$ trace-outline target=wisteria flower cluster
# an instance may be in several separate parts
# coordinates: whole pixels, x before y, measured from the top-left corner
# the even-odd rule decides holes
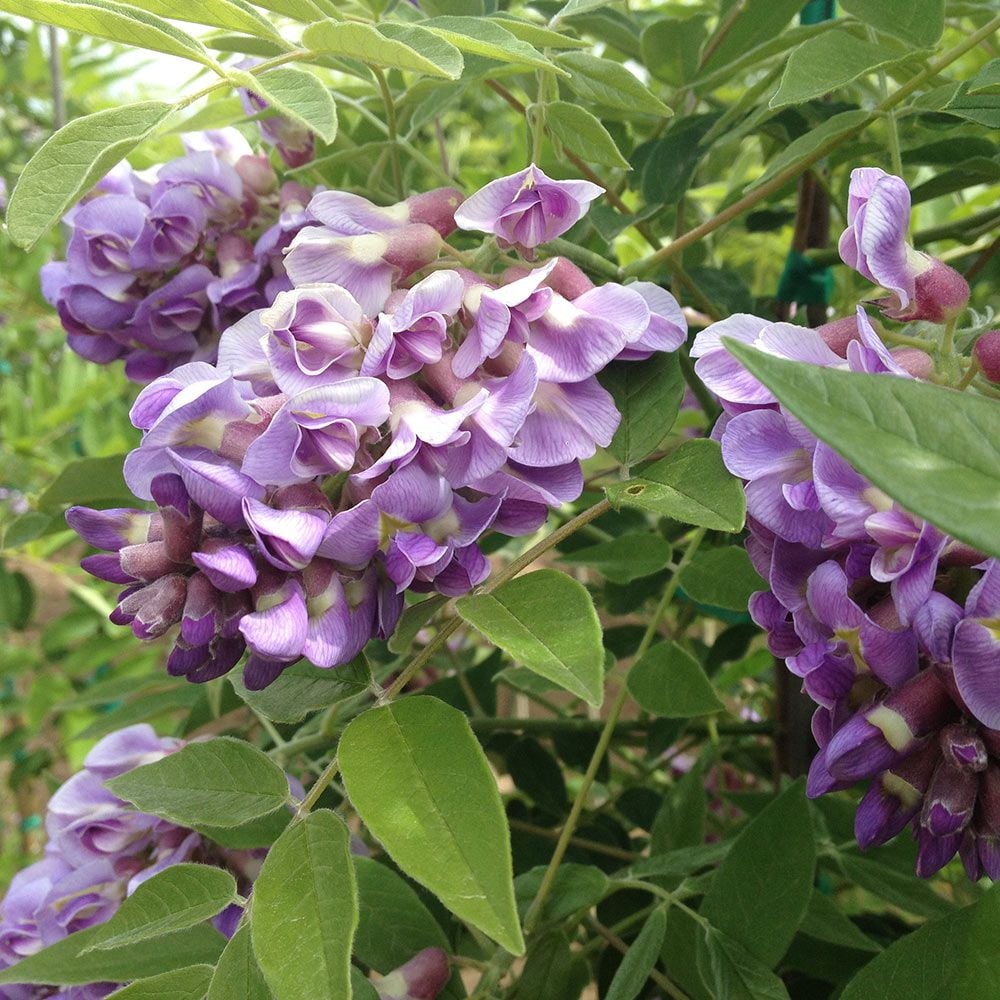
[[[1000,610],[1000,566],[903,509],[801,425],[722,345],[727,336],[786,359],[900,378],[926,378],[933,370],[929,355],[913,347],[888,350],[861,306],[856,315],[813,330],[739,314],[705,329],[695,340],[696,371],[722,402],[725,411],[716,428],[728,469],[745,481],[752,561],[771,589],[753,596],[750,612],[768,633],[771,652],[783,658],[817,705],[812,729],[820,750],[810,769],[808,791],[813,797],[871,779],[856,816],[856,837],[862,848],[884,843],[910,825],[919,844],[917,873],[928,878],[959,852],[971,879],[1000,876],[1000,646],[994,626]],[[954,318],[968,299],[968,286],[956,272],[905,245],[910,196],[902,181],[872,168],[852,174],[849,223],[839,246],[846,262],[894,292],[879,303],[887,316],[940,322]]]
[[[293,181],[281,183],[267,155],[256,153],[237,130],[229,129],[183,136],[187,155],[147,171],[135,171],[124,161],[102,180],[94,192],[70,210],[64,220],[70,230],[65,260],[47,264],[40,270],[43,295],[57,310],[72,349],[86,359],[103,364],[123,359],[127,377],[144,384],[191,360],[215,361],[221,331],[251,311],[267,305],[291,285],[284,271],[283,251],[307,221],[306,206],[312,193]],[[275,133],[277,119],[268,119],[266,138],[275,140],[281,153],[292,139]]]
[[[47,844],[43,859],[16,873],[0,906],[0,969],[8,967],[75,932],[106,922],[140,884],[169,867],[182,862],[197,862],[226,868],[234,875],[241,893],[245,895],[259,872],[266,850],[230,850],[211,843],[198,833],[137,810],[105,789],[104,782],[136,767],[158,760],[182,748],[184,740],[159,737],[149,725],[139,724],[111,733],[99,741],[87,755],[83,769],[63,784],[49,800],[45,822]],[[114,983],[70,988],[54,995],[80,1000],[107,996],[115,987]],[[46,987],[3,986],[0,995],[7,1000],[26,1000],[51,995]],[[214,919],[215,926],[228,937],[234,933],[243,909],[234,903]]]
[[[309,224],[294,236],[283,259],[292,286],[223,332],[216,365],[196,360],[156,379],[141,392],[130,414],[144,439],[126,461],[125,479],[136,496],[156,503],[156,511],[70,509],[68,521],[87,541],[110,554],[90,556],[83,565],[99,577],[125,585],[113,618],[147,640],[180,626],[167,669],[192,681],[206,681],[229,671],[250,648],[243,679],[249,688],[263,688],[300,657],[324,669],[346,663],[373,637],[392,633],[407,590],[459,595],[485,581],[491,567],[476,542],[490,529],[512,536],[534,533],[552,508],[581,495],[581,462],[609,443],[621,419],[612,398],[595,377],[612,361],[644,359],[685,342],[685,322],[675,299],[651,283],[593,285],[570,261],[554,257],[533,270],[516,263],[499,275],[453,266],[455,253],[443,241],[456,227],[492,232],[527,253],[575,223],[601,189],[584,182],[553,181],[533,167],[494,182],[464,202],[454,189],[432,190],[386,208],[345,192],[321,191],[308,204]]]
[[[236,850],[216,845],[195,831],[143,813],[111,793],[103,783],[134,768],[154,762],[184,747],[185,740],[159,737],[150,725],[138,724],[104,736],[88,753],[82,770],[65,782],[49,800],[45,822],[47,843],[43,859],[16,873],[0,906],[0,969],[5,969],[76,932],[107,922],[140,884],[175,864],[193,862],[225,868],[236,878],[239,895],[247,897],[268,853],[266,849]],[[374,984],[380,1000],[434,1000],[450,977],[449,957],[439,948],[427,948]],[[102,983],[56,989],[43,986],[0,986],[2,1000],[40,1000],[43,996],[70,1000],[97,1000],[110,994],[122,984]],[[213,925],[229,939],[236,932],[244,909],[234,902],[213,919]],[[301,784],[289,778],[291,794],[302,797]],[[352,850],[366,850],[360,841],[352,844]]]

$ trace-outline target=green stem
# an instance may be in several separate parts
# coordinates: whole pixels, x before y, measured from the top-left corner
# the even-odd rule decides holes
[[[669,244],[624,269],[625,276],[638,276],[644,274],[741,215],[778,191],[814,164],[825,158],[834,150],[846,142],[851,141],[878,117],[893,109],[928,81],[939,75],[941,71],[1000,29],[1000,16],[995,16],[981,28],[931,62],[919,73],[894,93],[880,102],[864,120],[849,130],[831,137],[801,159],[780,171],[769,180],[703,223],[690,230]]]
[[[610,708],[597,744],[558,841],[537,893],[525,917],[524,928],[526,934],[530,934],[537,926],[545,902],[552,888],[556,875],[577,825],[601,764],[610,744],[621,713],[629,694],[627,686],[623,681]],[[649,622],[634,658],[638,661],[651,646],[657,635],[659,623],[675,595],[683,569],[688,565],[705,535],[703,527],[693,533],[675,572],[665,588],[660,601]]]
[[[392,92],[388,85],[384,72],[376,66],[369,66],[376,80],[384,103],[386,114],[387,133],[390,143],[391,158],[397,197],[402,199],[405,194],[403,183],[396,110]]]

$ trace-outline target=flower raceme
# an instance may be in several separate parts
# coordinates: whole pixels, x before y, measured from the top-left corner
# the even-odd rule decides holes
[[[123,901],[144,882],[175,864],[191,862],[225,868],[236,878],[238,894],[248,897],[268,851],[264,848],[238,850],[221,847],[195,831],[143,813],[105,789],[104,782],[137,767],[154,762],[184,747],[186,740],[158,736],[148,724],[138,724],[107,734],[88,752],[82,770],[70,777],[50,798],[45,819],[47,842],[43,859],[16,873],[0,906],[0,969],[5,969],[72,934],[109,921]],[[434,1000],[451,974],[447,956],[440,948],[427,948],[374,984],[381,1000]],[[47,986],[0,986],[2,1000],[33,1000],[43,997],[62,997],[66,1000],[101,1000],[121,984],[102,983],[71,987],[55,993]],[[229,939],[235,933],[244,911],[241,904],[233,903],[212,919],[213,926]],[[289,778],[291,796],[300,800],[304,792],[295,778]],[[352,838],[352,851],[365,851],[364,844]]]
[[[699,333],[692,348],[697,372],[725,410],[714,431],[728,469],[745,481],[750,535],[746,548],[770,590],[753,595],[750,608],[754,620],[767,631],[771,651],[786,662],[816,704],[812,732],[820,749],[810,768],[808,791],[812,796],[870,781],[856,815],[856,836],[863,849],[886,842],[910,825],[918,844],[917,874],[930,877],[959,852],[970,878],[1000,878],[1000,648],[995,626],[1000,617],[1000,565],[904,510],[798,422],[722,345],[728,336],[789,360],[895,378],[925,378],[933,371],[929,354],[910,348],[888,350],[861,305],[855,315],[813,330],[745,315],[730,316]],[[925,277],[950,270],[905,246],[910,197],[902,181],[874,169],[852,174],[849,226],[840,243],[845,261],[894,292],[893,302],[879,301],[886,316],[952,321],[968,295],[959,275],[931,283]]]
[[[89,360],[104,364],[123,358],[127,377],[144,384],[190,360],[214,361],[220,332],[246,314],[270,303],[281,290],[291,287],[285,272],[283,252],[308,219],[306,208],[311,193],[293,181],[281,184],[266,155],[255,154],[246,140],[234,129],[183,136],[188,155],[148,171],[135,171],[124,161],[102,180],[95,191],[64,217],[70,233],[65,260],[44,265],[41,272],[42,293],[57,310],[72,350]]]
[[[70,509],[66,518],[84,539],[105,552],[83,560],[90,573],[124,586],[112,619],[146,640],[173,633],[169,672],[204,682],[232,669],[249,649],[243,677],[249,688],[263,688],[300,657],[324,669],[347,663],[372,636],[388,637],[400,615],[406,590],[459,595],[483,582],[491,569],[477,542],[490,529],[514,536],[534,533],[553,507],[577,498],[582,490],[581,462],[610,442],[621,416],[596,376],[613,360],[639,360],[680,345],[687,335],[682,313],[672,296],[649,283],[594,285],[569,260],[554,258],[533,269],[515,263],[500,275],[475,273],[438,256],[458,217],[469,227],[505,232],[511,204],[532,217],[507,242],[533,248],[578,220],[596,192],[583,182],[550,180],[534,167],[485,188],[464,203],[453,188],[426,192],[385,208],[350,193],[323,191],[313,197],[283,259],[290,284],[222,332],[215,364],[197,359],[158,376],[140,392],[130,415],[144,437],[125,463],[125,478],[134,495],[155,505],[154,511]]]

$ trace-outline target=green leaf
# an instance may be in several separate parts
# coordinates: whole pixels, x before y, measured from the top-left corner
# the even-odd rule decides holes
[[[215,964],[226,941],[218,932],[207,926],[194,927],[158,938],[140,942],[110,951],[89,950],[102,930],[101,925],[74,933],[37,953],[26,957],[12,967],[0,971],[0,985],[13,984],[81,985],[99,982],[123,982],[150,977],[196,964]]]
[[[738,611],[746,611],[751,593],[767,589],[767,585],[757,573],[744,549],[738,546],[724,546],[716,548],[699,550],[690,564],[681,571],[680,582],[687,595],[696,602],[715,607]]]
[[[660,571],[670,562],[672,547],[658,534],[646,532],[634,532],[619,536],[609,541],[590,546],[561,555],[561,561],[568,564],[589,566],[599,571],[605,578],[614,582],[624,584]]]
[[[331,810],[318,810],[290,827],[270,850],[254,886],[251,920],[252,947],[266,980],[277,1000],[299,1000],[304,997],[350,997],[351,944],[358,919],[357,891],[350,851],[350,834],[345,824]]]
[[[750,190],[766,182],[789,166],[809,157],[821,146],[828,141],[851,132],[858,132],[871,118],[871,113],[861,110],[851,110],[839,113],[829,118],[820,125],[796,139],[774,157],[770,161],[764,172],[749,186]]]
[[[553,931],[540,936],[534,941],[511,1000],[577,1000],[592,977],[585,961],[571,950],[568,937],[562,931]]]
[[[814,889],[810,898],[807,910],[799,929],[800,933],[820,941],[826,942],[839,947],[871,952],[877,952],[881,950],[880,946],[863,932],[858,927],[831,898]]]
[[[311,72],[294,66],[281,66],[256,76],[247,72],[233,69],[229,71],[230,78],[239,85],[253,91],[284,116],[310,130],[327,143],[332,143],[336,137],[338,125],[336,106],[328,88]]]
[[[289,800],[287,778],[280,768],[258,749],[243,741],[227,737],[219,737],[203,742],[193,742],[160,760],[134,769],[108,781],[106,785],[114,794],[131,802],[144,812],[163,817],[183,826],[203,825],[237,827],[282,808]]]
[[[631,169],[628,162],[619,150],[614,140],[599,119],[578,105],[563,101],[555,101],[545,105],[545,121],[551,135],[585,160],[607,166]]]
[[[951,913],[954,909],[954,904],[937,893],[927,882],[914,878],[910,872],[903,873],[872,859],[849,854],[841,854],[838,858],[838,863],[845,876],[857,885],[905,911],[919,916],[932,917]]]
[[[557,870],[542,912],[542,923],[560,923],[578,912],[595,906],[607,895],[610,883],[608,878],[600,869],[587,865],[572,863],[563,863]],[[538,866],[518,876],[515,882],[515,893],[519,913],[524,917],[536,897],[548,866]]]
[[[611,394],[622,417],[621,422],[607,450],[625,467],[634,465],[652,453],[671,429],[684,396],[685,383],[676,354],[660,352],[646,361],[619,362],[608,365],[600,375],[601,385]]]
[[[504,24],[481,17],[463,16],[442,16],[420,22],[420,27],[427,29],[462,51],[500,62],[545,69],[563,76],[568,74],[531,45],[512,34]]]
[[[802,0],[746,0],[733,20],[726,19],[726,32],[704,61],[700,75],[705,76],[727,65],[756,48],[780,36],[791,20],[803,8]]]
[[[51,515],[37,511],[29,511],[10,522],[3,535],[3,548],[17,548],[41,536],[53,521]]]
[[[280,34],[271,22],[243,0],[189,0],[179,5],[171,0],[133,0],[131,5],[157,15],[244,33],[254,37],[280,40]]]
[[[105,950],[114,949],[193,926],[217,914],[236,900],[236,883],[232,875],[223,869],[201,864],[184,863],[173,865],[139,885],[123,902],[111,919],[102,925],[96,940],[87,950]]]
[[[1000,556],[1000,536],[995,529],[1000,508],[1000,409],[993,400],[914,380],[842,371],[782,360],[727,341],[726,347],[811,431],[841,454],[853,467],[909,511],[932,522],[943,531],[987,554]]]
[[[650,833],[649,849],[652,856],[669,853],[702,845],[705,838],[705,823],[707,812],[707,793],[705,787],[703,762],[699,760],[692,768],[675,782],[672,788],[668,790],[656,815]]]
[[[1000,93],[1000,59],[991,59],[968,83],[966,91],[969,95],[994,94]]]
[[[555,25],[559,21],[565,18],[586,13],[590,11],[597,10],[605,6],[605,0],[567,0],[564,4],[556,16],[552,19],[551,23]]]
[[[770,102],[770,107],[777,108],[792,104],[798,104],[825,95],[863,76],[900,59],[899,53],[856,37],[846,30],[825,32],[805,41],[791,53],[778,89]]]
[[[210,67],[216,67],[215,61],[199,41],[177,28],[168,21],[124,3],[117,3],[110,0],[0,0],[0,11],[25,17],[34,21],[52,25],[91,36],[189,59]]]
[[[551,48],[556,50],[574,48],[584,48],[590,45],[587,41],[573,37],[562,31],[555,31],[532,22],[518,19],[506,12],[501,12],[490,19],[502,25],[510,33],[538,48]]]
[[[311,713],[363,692],[371,686],[372,678],[369,664],[362,653],[344,666],[329,669],[317,667],[304,659],[284,670],[274,682],[262,690],[249,691],[235,671],[229,675],[229,679],[240,698],[256,711],[275,722],[289,723],[299,721]]]
[[[845,13],[851,14],[880,31],[899,38],[920,48],[933,48],[943,35],[945,6],[944,0],[842,0],[841,4]]]
[[[667,915],[663,908],[654,911],[645,923],[635,941],[631,944],[604,995],[604,1000],[635,1000],[642,990],[650,973],[657,964],[667,929]]]
[[[404,610],[388,643],[389,651],[398,654],[407,652],[415,640],[417,635],[430,621],[437,612],[441,608],[447,603],[448,599],[445,595],[434,595],[408,607]]]
[[[68,209],[115,165],[156,129],[173,109],[171,105],[157,100],[104,110],[74,119],[53,135],[41,146],[24,168],[12,193],[5,217],[11,241],[28,251],[52,228]],[[39,502],[44,507],[48,494],[47,490]]]
[[[659,716],[673,718],[689,718],[722,711],[725,707],[716,694],[711,683],[697,660],[673,641],[665,641],[652,647],[632,666],[627,678],[628,689],[642,708]]]
[[[614,508],[632,507],[686,523],[711,529],[732,532],[741,530],[745,520],[745,495],[740,481],[731,475],[722,463],[721,450],[716,442],[706,439],[696,439],[685,442],[673,454],[645,468],[639,476],[607,487],[606,495]]]
[[[206,964],[199,964],[176,970],[163,973],[153,977],[140,979],[110,995],[110,1000],[203,1000],[214,971],[213,966]]]
[[[410,884],[389,867],[370,858],[354,857],[359,903],[359,921],[353,942],[353,953],[359,961],[383,974],[398,968],[420,951],[429,947],[449,948],[449,943],[443,931]]]
[[[698,964],[704,980],[712,986],[712,996],[728,1000],[788,1000],[789,995],[783,983],[771,970],[733,938],[710,926],[705,933],[706,951],[698,953]]]
[[[391,23],[375,26],[352,22],[337,22],[326,20],[310,25],[303,33],[303,43],[317,52],[356,59],[372,65],[416,72],[447,79],[456,79],[462,74],[463,62],[460,51],[441,37],[422,28]]]
[[[243,925],[236,932],[223,951],[208,989],[206,1000],[271,1000],[271,995],[253,953],[249,925]]]
[[[717,929],[731,937],[757,960],[770,967],[777,963],[791,942],[805,914],[812,892],[815,861],[815,847],[809,809],[804,792],[804,780],[800,779],[774,800],[742,830],[716,874],[699,912]]]
[[[603,662],[602,631],[592,599],[583,586],[563,573],[549,569],[542,569],[504,583],[490,593],[465,597],[457,601],[456,609],[461,617],[507,653],[517,662],[598,707],[603,699]]]
[[[437,895],[455,915],[479,928],[511,952],[523,954],[524,946],[514,904],[509,833],[495,780],[480,746],[463,713],[427,696],[412,696],[402,701],[367,711],[351,722],[341,738],[338,755],[344,782],[352,802],[365,824],[403,871]]]
[[[652,93],[636,76],[620,63],[584,52],[569,52],[558,56],[558,64],[571,73],[571,86],[584,100],[608,107],[633,113],[644,113],[665,116],[672,115],[671,109]]]
[[[840,996],[844,1000],[867,1000],[874,997],[904,997],[908,1000],[965,1000],[997,996],[1000,992],[1000,936],[995,932],[1000,920],[1000,887],[993,886],[977,903],[927,924],[899,939],[859,971]]]

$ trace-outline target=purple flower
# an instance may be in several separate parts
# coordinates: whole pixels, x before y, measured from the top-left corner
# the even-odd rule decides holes
[[[358,235],[342,235],[323,227],[307,226],[295,236],[285,257],[285,267],[290,278],[297,285],[317,283],[333,283],[347,289],[361,305],[366,315],[375,316],[384,308],[395,283],[437,258],[442,239],[433,227],[421,223]]]
[[[532,164],[518,173],[492,181],[465,201],[455,213],[455,221],[460,228],[495,234],[501,247],[514,245],[527,251],[564,233],[586,213],[589,203],[604,192],[598,185],[582,180],[559,181],[550,179],[540,168]]]
[[[448,957],[442,949],[433,947],[424,949],[402,966],[383,977],[375,985],[380,1000],[434,1000],[447,983],[451,973]]]
[[[969,287],[961,275],[935,259],[914,249],[906,241],[910,215],[910,193],[904,181],[877,168],[858,168],[852,171],[848,205],[848,225],[841,236],[839,246],[841,259],[867,279],[886,288],[894,294],[879,303],[891,318],[909,321],[919,319],[942,322],[954,317],[965,307],[969,297]]]
[[[290,397],[275,414],[265,431],[247,448],[241,471],[255,482],[278,486],[304,482],[323,474],[349,470],[353,467],[361,436],[368,427],[377,427],[389,418],[389,392],[383,383],[371,378],[355,378],[306,390]]]
[[[422,280],[400,297],[400,301],[394,306],[390,298],[391,312],[381,314],[361,367],[361,375],[386,375],[392,379],[403,379],[413,375],[425,365],[440,362],[449,326],[461,306],[465,285],[460,275],[452,271],[437,271]]]
[[[996,624],[1000,616],[1000,564],[991,558],[986,565],[985,571],[966,599],[963,618],[955,624],[952,652],[952,658],[955,681],[962,698],[975,718],[992,729],[1000,729],[1000,638]]]

